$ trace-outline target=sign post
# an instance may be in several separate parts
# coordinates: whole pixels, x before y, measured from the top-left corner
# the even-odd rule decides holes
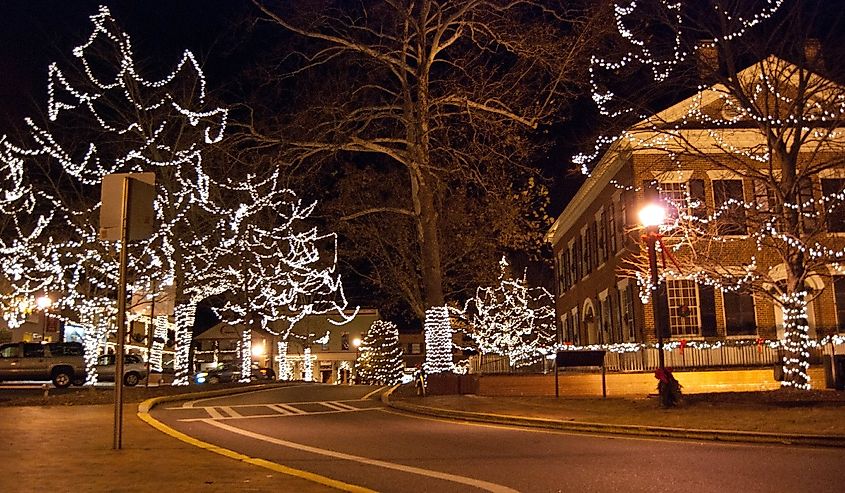
[[[126,276],[129,241],[145,238],[151,234],[154,215],[153,203],[155,194],[155,173],[124,173],[103,176],[101,195],[100,220],[100,239],[107,241],[119,241],[119,270],[117,318],[117,336],[115,356],[114,436],[113,449],[117,450],[122,448],[124,350],[126,334]]]
[[[602,350],[566,350],[557,352],[555,360],[555,397],[559,397],[558,371],[560,367],[600,367],[602,378],[602,392],[603,398],[606,398],[606,371],[604,362],[606,351]]]

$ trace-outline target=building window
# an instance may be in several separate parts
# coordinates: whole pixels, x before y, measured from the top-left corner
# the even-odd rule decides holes
[[[744,205],[743,182],[740,180],[731,179],[733,180],[713,180],[712,183],[715,211],[718,218],[716,222],[718,234],[723,235],[743,235],[747,234],[746,223],[746,217]]]
[[[667,222],[671,222],[677,220],[681,212],[687,213],[687,202],[686,187],[684,183],[676,182],[666,182],[660,184],[659,196],[661,200],[667,204],[666,211]]]
[[[588,227],[584,234],[583,245],[583,249],[584,265],[583,270],[584,276],[588,275],[592,270],[592,263],[593,259],[592,252],[592,247],[590,239],[591,236],[590,231],[590,227]]]
[[[845,232],[845,197],[845,179],[821,179],[822,192],[825,198],[825,202],[824,206],[825,212],[827,232]]]
[[[341,350],[349,350],[349,334],[344,332],[341,336]]]
[[[561,270],[563,274],[563,287],[564,289],[560,292],[562,293],[568,290],[572,285],[572,279],[570,267],[570,250],[567,248],[563,253],[561,257]]]
[[[845,332],[845,276],[839,275],[837,276],[833,276],[833,281],[834,293],[836,308],[838,330],[840,333]]]
[[[565,264],[564,260],[565,252],[562,252],[557,258],[556,264],[556,268],[558,283],[558,294],[564,293],[567,289],[565,281]]]
[[[750,294],[731,291],[723,291],[722,296],[725,316],[726,332],[726,336],[750,336],[757,335],[757,331],[755,311],[753,296]]]
[[[774,212],[776,201],[774,190],[769,186],[768,182],[760,180],[756,180],[753,182],[754,190],[754,202],[758,211],[764,213],[769,213]]]
[[[667,280],[667,290],[670,330],[671,336],[697,336],[700,332],[700,327],[698,293],[697,287],[694,281],[682,279],[676,280]]]
[[[812,180],[808,177],[803,177],[799,179],[798,194],[799,208],[801,215],[801,222],[804,233],[811,233],[815,232],[817,227],[815,203],[814,202],[813,185]]]
[[[574,256],[573,255],[574,277],[573,284],[578,282],[582,277],[583,267],[583,259],[582,248],[581,235],[575,238],[575,242],[573,246]]]
[[[608,257],[608,248],[606,234],[606,228],[607,216],[606,211],[602,211],[596,226],[597,232],[597,236],[598,264],[606,262]]]
[[[617,238],[615,208],[613,204],[610,204],[607,216],[607,229],[609,252],[608,257],[613,256],[617,253]]]
[[[636,337],[634,323],[634,294],[631,285],[627,285],[620,293],[622,299],[620,303],[620,316],[624,332],[629,341],[634,341]]]

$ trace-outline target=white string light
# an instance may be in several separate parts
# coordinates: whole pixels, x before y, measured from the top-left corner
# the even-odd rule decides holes
[[[452,350],[453,346],[451,325],[448,308],[444,306],[427,308],[424,325],[425,343],[425,360],[423,366],[426,373],[431,374],[453,371],[453,364]]]
[[[517,367],[524,366],[533,362],[548,352],[553,343],[554,335],[554,312],[553,299],[550,293],[542,287],[532,288],[528,286],[525,273],[522,278],[512,279],[508,273],[509,265],[504,256],[500,262],[499,286],[477,288],[475,297],[468,300],[460,316],[468,320],[470,327],[468,334],[475,342],[480,352],[486,354],[497,354],[507,356],[512,366]]]
[[[365,335],[359,349],[359,355],[357,359],[358,375],[362,383],[376,383],[386,385],[392,385],[400,382],[403,374],[404,367],[397,326],[391,322],[375,320]]]

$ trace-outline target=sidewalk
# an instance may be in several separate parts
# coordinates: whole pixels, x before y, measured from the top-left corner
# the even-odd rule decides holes
[[[322,485],[248,464],[189,445],[154,429],[137,417],[138,404],[131,404],[124,407],[123,448],[113,451],[113,406],[103,405],[29,407],[0,407],[0,492],[124,492],[128,493],[173,491],[182,492],[248,492],[293,491],[307,493],[336,491]]]
[[[574,431],[728,441],[799,444],[845,447],[845,393],[829,391],[816,392],[810,397],[806,394],[779,391],[768,392],[686,395],[682,406],[670,409],[661,409],[656,398],[607,398],[501,397],[483,397],[472,395],[457,395],[418,397],[412,395],[404,388],[388,399],[391,406],[403,410],[447,418]]]

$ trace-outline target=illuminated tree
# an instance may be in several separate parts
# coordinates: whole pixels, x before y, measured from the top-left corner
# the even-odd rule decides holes
[[[399,342],[398,330],[394,323],[377,320],[372,325],[365,335],[360,348],[360,354],[357,360],[357,368],[358,376],[362,383],[392,385],[400,383],[404,369],[404,363],[402,357],[402,352]]]
[[[190,371],[190,351],[197,302],[214,295],[233,294],[229,312],[236,322],[254,322],[266,329],[268,321],[286,319],[290,326],[306,315],[346,307],[339,276],[335,274],[336,257],[324,255],[321,250],[335,239],[305,224],[314,205],[303,205],[292,191],[280,187],[277,173],[230,173],[217,166],[220,176],[215,177],[204,168],[203,158],[222,137],[228,113],[224,108],[207,108],[204,76],[192,53],[186,51],[173,71],[160,80],[148,80],[139,73],[129,36],[121,31],[105,6],[91,19],[95,28],[86,42],[72,51],[79,64],[66,70],[50,64],[48,92],[48,124],[26,119],[31,143],[19,146],[5,142],[0,161],[9,178],[3,182],[1,208],[15,212],[3,225],[3,268],[14,288],[12,298],[49,289],[61,294],[60,306],[72,308],[80,319],[108,321],[115,308],[112,294],[117,282],[117,246],[98,241],[99,186],[103,176],[113,173],[152,171],[156,174],[155,231],[150,238],[129,246],[132,292],[149,294],[166,285],[175,286],[175,384],[187,384]],[[92,351],[105,337],[100,330],[92,331]]]
[[[825,61],[822,55],[828,42],[827,35],[842,32],[842,25],[828,17],[822,3],[769,1],[759,2],[640,2],[615,10],[621,42],[629,51],[624,57],[612,60],[593,58],[593,98],[607,116],[636,115],[644,119],[619,136],[601,138],[598,144],[649,150],[665,157],[665,166],[655,168],[656,192],[668,204],[672,220],[663,229],[664,243],[677,261],[663,275],[690,279],[728,291],[744,290],[769,300],[783,310],[784,385],[808,390],[809,345],[808,303],[821,292],[813,278],[831,280],[845,258],[845,240],[829,233],[843,230],[845,187],[842,170],[845,165],[845,88],[824,76],[841,68],[841,58]],[[638,95],[613,89],[632,86],[631,79],[619,80],[620,74],[639,76],[650,73],[656,83],[697,86],[698,93],[674,108],[645,118],[643,107],[632,107],[625,101],[638,100]],[[704,189],[690,181],[679,195],[661,189],[660,178],[676,173],[694,161],[715,169],[712,200],[702,193]],[[647,286],[646,264],[642,258],[633,261],[629,272]],[[587,173],[591,156],[582,156],[577,161]],[[638,83],[652,91],[659,85]]]
[[[534,362],[553,345],[555,329],[553,300],[551,295],[543,288],[532,288],[527,285],[525,276],[515,279],[510,276],[508,262],[503,257],[500,262],[499,285],[494,287],[478,287],[475,297],[468,300],[461,315],[468,323],[468,334],[476,344],[479,351],[484,354],[497,354],[507,356],[512,367],[520,367]]]

